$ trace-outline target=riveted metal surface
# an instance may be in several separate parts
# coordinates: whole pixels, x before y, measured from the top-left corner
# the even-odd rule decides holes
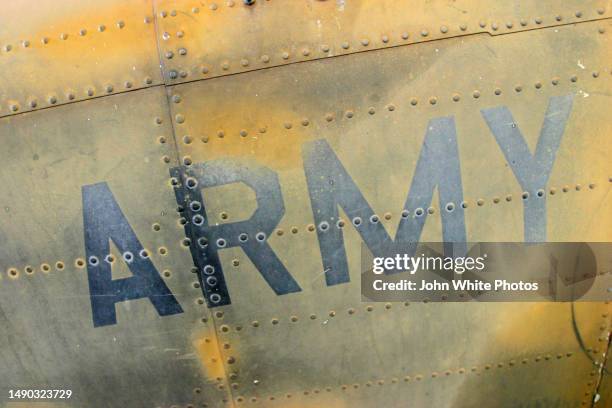
[[[101,2],[74,0],[60,1],[42,0],[4,2],[0,23],[0,68],[3,74],[0,80],[0,116],[8,115],[145,87],[162,82],[155,38],[153,7],[150,0],[113,0]]]
[[[166,81],[173,83],[218,76],[315,59],[483,32],[496,35],[609,17],[611,8],[608,0],[533,0],[517,3],[503,0],[487,1],[461,0],[457,1],[423,0],[407,2],[388,0],[329,1],[259,0],[250,5],[235,0],[198,2],[190,0],[155,0],[156,12],[159,25],[158,34],[160,53]]]
[[[609,351],[606,355],[606,363],[598,390],[599,400],[596,406],[606,407],[612,404],[612,379],[610,373],[610,362]]]
[[[0,119],[3,168],[0,179],[4,187],[0,200],[0,362],[0,390],[3,400],[8,397],[8,389],[40,388],[71,389],[74,397],[65,401],[67,407],[143,407],[181,405],[220,407],[229,401],[215,333],[206,308],[203,304],[188,249],[181,244],[183,234],[167,169],[176,164],[176,153],[164,89],[157,87]],[[148,299],[116,303],[117,324],[98,327],[93,326],[87,268],[93,264],[85,255],[82,186],[106,183],[155,267],[180,304],[183,313],[160,317]],[[111,246],[113,280],[132,276],[116,247]]]
[[[452,117],[456,128],[467,234],[470,241],[524,241],[522,189],[483,117],[482,109],[505,106],[533,152],[544,123],[564,113],[553,101],[572,101],[563,135],[542,199],[546,198],[545,229],[549,241],[610,241],[612,222],[610,191],[612,177],[609,102],[611,87],[609,21],[599,21],[493,37],[483,34],[370,52],[168,87],[180,159],[184,164],[241,162],[248,168],[267,167],[278,175],[284,207],[279,223],[265,239],[302,291],[277,296],[242,249],[235,247],[219,250],[232,304],[215,308],[219,340],[231,346],[222,351],[226,370],[236,377],[233,394],[236,402],[270,406],[406,406],[466,407],[477,406],[573,406],[590,404],[607,344],[609,305],[600,303],[554,304],[361,304],[359,277],[361,239],[345,213],[340,211],[351,282],[327,287],[314,219],[303,158],[311,141],[325,139],[389,233],[394,236],[426,134],[433,118]],[[248,219],[257,203],[245,203],[245,196],[230,184],[222,190],[203,189],[207,218],[211,207],[225,213],[218,225]],[[443,236],[437,192],[420,240],[439,241]],[[278,2],[258,2],[268,9]]]

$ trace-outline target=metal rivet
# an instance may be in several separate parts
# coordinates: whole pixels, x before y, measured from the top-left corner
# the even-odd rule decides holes
[[[119,29],[122,29],[125,25],[126,24],[122,21],[118,21],[116,24]]]
[[[242,59],[241,62],[241,66],[246,67],[249,65],[249,61],[246,59]]]
[[[98,31],[100,32],[104,32],[106,28],[105,25],[99,25],[98,27]]]
[[[350,45],[349,44],[348,42],[343,42],[341,45],[342,48],[344,49],[348,49]]]
[[[187,50],[185,48],[181,48],[177,51],[179,51],[179,54],[183,56],[187,54]]]
[[[268,63],[270,61],[270,57],[267,55],[262,55],[261,57],[261,61],[264,63]]]
[[[289,53],[287,52],[283,52],[282,54],[282,58],[285,60],[289,59]]]
[[[429,35],[428,30],[424,29],[421,32],[421,36],[426,37]]]
[[[390,38],[386,35],[382,35],[381,40],[384,43],[388,43],[389,39]]]
[[[465,24],[461,24],[459,27],[461,31],[466,31],[467,29],[467,25]]]
[[[302,55],[304,56],[308,56],[310,54],[310,50],[307,48],[306,48],[302,50]]]
[[[446,26],[441,26],[440,29],[441,33],[445,33],[444,34],[448,32],[448,27]]]
[[[361,43],[364,46],[368,46],[369,44],[369,40],[367,39],[363,39],[362,38]]]
[[[79,32],[79,33],[81,36],[85,36],[87,34],[87,30],[85,29],[81,29]]]
[[[182,114],[177,114],[175,117],[176,122],[179,123],[184,123],[185,118],[184,117]]]

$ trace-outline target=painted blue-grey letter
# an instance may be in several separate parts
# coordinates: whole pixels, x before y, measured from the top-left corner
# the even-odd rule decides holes
[[[429,122],[412,182],[395,238],[392,240],[351,177],[326,141],[321,139],[306,143],[303,148],[304,167],[308,185],[313,214],[317,225],[317,231],[322,259],[328,286],[350,281],[342,230],[338,225],[339,215],[338,206],[343,209],[369,249],[376,257],[392,248],[398,253],[414,254],[427,216],[427,210],[433,198],[434,188],[438,188],[446,256],[463,256],[466,252],[466,232],[463,206],[463,193],[455,125],[452,117],[435,118]]]
[[[526,142],[508,108],[504,106],[481,110],[481,113],[503,152],[517,179],[524,191],[530,194],[524,201],[524,238],[526,242],[546,242],[546,195],[545,190],[572,106],[573,94],[562,96],[552,97],[549,103],[534,155],[532,155]]]
[[[265,280],[278,296],[302,290],[274,252],[267,241],[284,214],[285,210],[282,194],[277,174],[270,169],[254,162],[235,159],[222,159],[204,162],[181,168],[187,188],[182,188],[177,191],[177,200],[186,204],[185,210],[188,217],[186,229],[191,232],[192,244],[192,255],[200,273],[202,285],[208,300],[208,304],[212,307],[231,303],[218,253],[220,248],[241,247]],[[210,226],[201,190],[207,188],[225,185],[233,183],[244,183],[255,192],[257,207],[252,216],[246,220]],[[177,169],[173,169],[173,173],[178,174]],[[186,193],[185,197],[179,196]]]
[[[85,247],[87,258],[87,267],[94,327],[117,324],[115,303],[148,297],[159,315],[164,316],[182,313],[182,308],[162,279],[147,254],[143,251],[143,247],[121,210],[107,184],[103,182],[97,184],[82,186],[82,193]],[[110,254],[110,239],[114,242],[134,276],[112,280],[111,264],[107,258]]]

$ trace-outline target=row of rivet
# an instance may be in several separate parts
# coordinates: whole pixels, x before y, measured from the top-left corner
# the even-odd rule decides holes
[[[196,214],[191,221],[182,216],[183,209],[179,208],[177,212],[179,216],[178,221],[179,226],[185,226],[189,221],[197,225],[202,225],[204,221],[203,215]],[[329,223],[324,221],[317,226],[311,223],[303,227],[306,231],[313,232],[318,229],[321,232],[327,232],[331,227]],[[427,214],[435,214],[438,209],[433,206],[426,209],[422,208],[416,208],[413,212],[413,218],[424,216]],[[583,190],[583,185],[578,183],[572,186],[566,185],[560,188],[561,192],[566,193],[573,191],[579,192]],[[513,195],[508,193],[503,200],[498,196],[493,197],[490,201],[494,204],[513,201]],[[355,217],[349,221],[354,227],[360,227],[364,222],[361,217]],[[265,242],[268,238],[265,233],[260,232],[255,235],[255,239],[260,242]],[[381,216],[374,214],[368,220],[372,225],[381,222]],[[462,209],[467,209],[472,208],[471,200],[465,200],[459,204]],[[216,243],[217,247],[222,248],[226,247],[227,239],[223,238],[219,238]],[[473,201],[477,207],[483,207],[486,203],[486,199],[480,198]],[[250,239],[247,233],[241,233],[238,237],[239,242],[246,242]],[[522,192],[520,195],[522,201],[533,199],[529,192]],[[410,217],[411,211],[404,209],[400,214],[401,219],[406,219]],[[546,194],[545,190],[541,189],[535,193],[535,199],[543,198]],[[454,203],[447,203],[444,209],[448,212],[454,211],[456,207]],[[335,224],[336,228],[341,229],[346,226],[345,220],[339,219]],[[385,212],[382,217],[387,221],[391,220],[393,216],[391,212]],[[200,247],[205,247],[210,243],[204,238],[200,238],[199,243]],[[548,193],[552,196],[556,195],[559,190],[555,187],[550,187]],[[225,210],[220,215],[220,219],[227,220],[231,217]],[[597,185],[594,181],[587,184],[588,190],[595,190]],[[276,236],[281,236],[285,235],[285,230],[281,228],[275,230]],[[293,234],[297,234],[300,229],[296,226],[292,226],[289,231]],[[187,247],[191,244],[191,240],[187,238],[182,241],[182,245]],[[608,178],[608,182],[612,183],[612,176]],[[178,184],[178,180],[174,179],[173,184]],[[199,206],[199,202],[194,204]]]
[[[82,258],[76,258],[74,261],[74,266],[78,269],[83,269],[87,264],[92,267],[98,266],[100,262],[99,258],[96,256],[90,256],[87,261]],[[121,259],[128,264],[134,261],[135,255],[128,251],[121,254]],[[9,278],[15,279],[19,277],[19,269],[15,267],[11,267],[6,271]],[[107,254],[104,258],[104,262],[113,265],[116,261],[115,256],[111,254]],[[55,262],[55,271],[63,271],[66,267],[64,262],[62,260]],[[40,271],[46,273],[51,272],[52,269],[49,263],[42,263],[40,266]],[[30,276],[34,274],[35,268],[29,265],[28,265],[23,268],[25,275]],[[149,251],[143,248],[138,255],[142,259],[146,259],[150,257]],[[158,250],[159,255],[164,256],[168,255],[168,249],[162,245]],[[164,271],[164,276],[170,277],[170,271]]]
[[[23,49],[30,49],[32,44],[30,40],[21,40],[20,43]],[[15,49],[12,44],[5,44],[1,49],[6,53],[10,52]],[[58,38],[63,41],[64,41],[70,38],[70,33],[63,32],[58,35]],[[45,36],[40,39],[41,44],[46,45],[51,44],[51,38],[46,36]],[[88,35],[89,31],[83,28],[78,31],[77,37],[84,37]],[[101,24],[97,26],[97,32],[103,33],[107,31],[107,25]],[[125,26],[125,22],[122,20],[118,20],[115,25],[119,29],[123,29]],[[152,21],[150,17],[145,17],[144,22],[148,24]]]
[[[605,312],[600,316],[604,319],[600,327],[600,333],[598,337],[598,342],[605,342],[604,349],[600,356],[603,362],[599,363],[596,359],[593,364],[599,364],[598,369],[600,376],[604,375],[602,371],[604,370],[604,365],[606,361],[610,336],[610,324],[609,313]],[[586,406],[596,402],[594,399],[597,394],[599,381],[591,378],[586,384],[587,390],[584,394],[584,398],[581,403],[581,406]],[[599,354],[599,348],[588,348],[587,351],[595,355]],[[603,304],[608,305],[608,300]]]
[[[429,214],[433,214],[437,211],[435,207],[430,207],[426,209],[416,209],[414,212],[416,217],[425,215],[425,211]],[[582,184],[577,184],[572,188],[568,185],[562,186],[561,191],[566,193],[572,190],[578,191],[582,190]],[[18,268],[12,267],[7,270],[7,275],[11,278],[17,278],[19,274]],[[129,251],[122,254],[122,259],[129,264],[133,259],[133,255]],[[74,263],[75,267],[81,268],[85,267],[85,261],[81,258],[77,258]],[[98,257],[92,256],[88,261],[91,266],[97,266],[99,262]],[[265,233],[260,233],[255,235],[258,241],[263,242],[268,238]],[[50,264],[44,263],[40,267],[41,272],[49,272],[51,269]],[[25,275],[32,275],[35,269],[29,265],[24,268]],[[311,233],[317,229],[314,224],[307,224],[304,229]],[[163,246],[158,248],[158,253],[163,256],[167,255],[168,249]],[[63,261],[57,261],[55,265],[58,271],[63,270],[65,266]],[[380,222],[380,217],[376,214],[371,217],[369,221],[374,224]],[[190,246],[191,242],[187,237],[181,241],[181,245],[186,248]],[[115,260],[113,255],[109,254],[103,260],[108,263],[113,263]],[[362,224],[362,220],[358,217],[352,220],[352,224],[357,227]],[[144,259],[150,256],[148,250],[143,249],[139,255]],[[328,230],[329,226],[322,222],[318,229],[323,232]],[[385,212],[383,218],[388,221],[392,219],[392,212]],[[344,220],[340,219],[336,224],[336,228],[343,228],[345,224]],[[247,234],[242,234],[238,237],[242,243],[249,239]],[[180,217],[178,223],[182,227],[188,222],[184,217]],[[501,197],[495,197],[491,200],[494,205],[502,202]],[[475,204],[480,207],[485,205],[485,199],[478,199]],[[470,208],[469,201],[464,201],[460,204],[463,209]],[[221,238],[222,242],[216,242],[217,246],[221,248],[225,247],[226,240]],[[454,211],[454,203],[449,203],[446,207],[446,211]],[[549,190],[549,195],[555,195],[558,189],[552,186]],[[520,195],[523,200],[527,200],[530,196],[528,192],[524,192]],[[161,227],[158,223],[154,223],[152,227],[154,231],[160,231]],[[284,236],[284,229],[276,229],[276,236]],[[297,234],[300,230],[294,225],[290,230],[292,234]],[[401,214],[401,218],[407,218],[410,213],[405,209]],[[588,183],[588,189],[593,191],[596,187],[596,183]],[[227,212],[223,212],[220,218],[227,220],[229,216]],[[505,202],[512,202],[512,195],[506,195]],[[536,195],[542,198],[545,190],[539,190]],[[200,243],[201,247],[209,244],[205,239]],[[170,271],[164,271],[164,277],[170,277]],[[234,260],[234,266],[238,266],[237,260]],[[612,183],[612,177],[608,177],[608,181]]]
[[[16,113],[23,109],[20,103],[14,100],[10,100],[8,103],[8,108],[10,112]],[[97,93],[95,86],[90,86],[83,90],[83,99],[95,97]],[[102,95],[107,94],[111,94],[114,92],[121,92],[121,90],[116,88],[116,86],[112,84],[106,84],[103,88]],[[56,94],[52,94],[47,97],[46,102],[47,102],[46,106],[54,106],[61,102]],[[78,96],[76,91],[70,90],[66,93],[64,103],[75,101]],[[36,98],[31,98],[26,102],[26,106],[32,109],[39,107],[39,100]],[[122,84],[123,90],[129,90],[134,86],[134,82],[131,80],[127,80]],[[143,80],[143,85],[149,85],[153,84],[153,80],[150,76],[146,76]]]
[[[356,109],[346,109],[341,117],[347,120],[355,118],[356,114]],[[336,114],[329,112],[323,116],[323,123],[331,123],[337,120]],[[436,96],[427,97],[428,103],[426,106],[439,106],[440,99]],[[455,92],[449,96],[448,100],[454,103],[460,102],[462,98],[461,93]],[[185,114],[177,113],[174,117],[175,123],[183,125],[186,121]],[[389,112],[394,112],[398,109],[399,105],[392,103],[388,103],[383,108]],[[309,127],[312,123],[312,119],[304,117],[299,123],[304,128]],[[185,135],[181,140],[183,144],[190,145],[195,139],[189,135]],[[374,106],[367,107],[367,117],[372,117],[378,112]],[[257,133],[264,134],[269,131],[270,125],[262,125],[257,129]],[[282,123],[281,129],[288,130],[294,129],[293,123],[289,121]],[[479,90],[474,90],[471,95],[474,100],[480,99],[484,94]],[[551,85],[555,87],[561,84],[561,77],[553,77],[550,81]],[[409,100],[409,105],[415,107],[419,105],[419,98],[412,96]],[[524,90],[523,85],[516,85],[513,90],[515,94],[520,95]],[[240,137],[245,138],[251,133],[246,129],[242,129],[237,133]],[[183,101],[180,95],[176,94],[171,99],[175,104],[179,104]],[[601,77],[600,70],[595,70],[590,73],[590,77],[597,79]],[[219,129],[216,134],[217,138],[222,139],[227,135],[225,130]],[[504,93],[501,88],[494,88],[491,95],[500,96]],[[578,84],[578,75],[572,75],[569,79],[569,84]],[[543,83],[539,81],[533,84],[534,89],[538,91],[543,89]],[[198,139],[203,143],[207,143],[211,140],[209,136],[202,136]],[[187,165],[192,162],[188,155],[183,158],[183,164]],[[165,142],[165,138],[159,140],[160,144]],[[612,75],[612,69],[607,71]]]
[[[416,37],[407,32],[402,32],[399,36],[400,44],[408,44],[428,41],[430,36],[430,31],[427,29],[422,29]],[[185,78],[190,74],[184,70],[169,69],[168,73],[169,79]],[[382,48],[397,45],[391,42],[391,38],[386,34],[380,36],[380,43],[374,48]],[[332,47],[328,44],[320,44],[319,49],[323,56],[333,56]],[[357,41],[361,49],[367,49],[373,44],[370,38],[362,38]],[[313,49],[306,47],[301,49],[300,53],[302,58],[314,58]],[[272,54],[264,54],[260,56],[259,60],[264,66],[272,61]],[[291,59],[291,54],[286,50],[281,50],[278,54],[284,63]],[[202,65],[197,70],[203,77],[211,73],[211,67]],[[448,25],[440,25],[439,30],[442,35],[447,36],[452,34]],[[339,44],[343,53],[348,51],[351,47],[350,41],[344,41]],[[220,67],[222,71],[229,71],[231,67],[230,61],[226,60],[220,63]],[[243,68],[249,67],[252,62],[247,58],[242,58],[239,65]],[[522,18],[519,22],[521,27],[517,30],[528,29],[529,21]],[[458,27],[460,35],[464,35],[468,29],[467,24],[460,24]],[[164,53],[165,59],[172,59],[175,54],[173,50],[167,49]],[[182,56],[187,55],[187,49],[183,46],[179,46],[176,51]],[[479,29],[486,29],[489,25],[486,21],[482,20],[478,22]],[[499,23],[493,22],[490,25],[492,31],[498,31],[500,27]],[[507,21],[504,26],[509,30],[513,30],[515,26],[513,22]],[[543,23],[545,19],[538,17],[533,20],[537,27]],[[165,41],[169,40],[172,36],[167,32],[163,32],[162,37]],[[554,16],[555,24],[564,21],[561,15]],[[183,38],[186,33],[182,30],[177,32],[177,38]],[[577,11],[574,15],[578,19],[583,18],[583,12]],[[605,9],[599,7],[596,14],[601,15],[605,14]],[[602,27],[598,27],[598,32],[603,34],[606,30]]]
[[[477,375],[493,372],[495,368],[500,369],[517,367],[521,365],[525,366],[531,363],[537,363],[568,358],[573,357],[573,352],[566,352],[562,353],[558,353],[554,356],[550,354],[540,355],[529,358],[513,359],[492,364],[486,364],[477,366],[473,366],[469,369],[465,368],[440,370],[432,371],[427,375],[421,374],[392,377],[387,380],[383,378],[362,383],[344,384],[338,387],[333,387],[329,386],[319,389],[305,390],[295,394],[288,393],[283,396],[268,396],[267,400],[272,401],[283,398],[290,399],[296,395],[313,396],[326,392],[328,393],[337,390],[344,392],[351,390],[366,389],[387,384],[410,383],[420,382],[428,378],[432,379],[449,377],[457,375],[466,375],[471,373]],[[239,403],[247,401],[254,403],[258,402],[260,397],[256,396],[248,397],[238,396],[235,400]],[[254,384],[259,384],[260,380],[254,380]]]
[[[314,313],[309,314],[305,321],[315,321],[321,318],[325,319],[322,324],[327,324],[330,319],[340,316],[336,310],[330,310],[326,315],[322,317]],[[258,328],[263,326],[259,320],[252,320],[249,324],[245,325],[238,324],[234,326],[233,331],[240,332],[246,327]],[[408,307],[411,305],[429,303],[428,301],[416,302],[396,302],[396,306],[401,305]],[[272,326],[277,326],[282,323],[280,317],[274,317],[269,320],[269,324]],[[227,324],[222,324],[218,329],[223,333],[229,333],[233,329]],[[358,314],[358,309],[351,307],[346,309],[346,316],[352,316]],[[297,323],[301,320],[298,315],[292,315],[287,318],[288,323]],[[384,307],[380,307],[381,310],[386,311],[393,309],[393,303],[385,303]],[[366,305],[362,309],[367,312],[372,312],[377,309],[372,305]],[[219,319],[223,319],[224,315],[223,311],[215,311],[215,317]],[[600,275],[612,274],[612,271],[605,271],[597,273]],[[604,341],[600,339],[599,341]]]

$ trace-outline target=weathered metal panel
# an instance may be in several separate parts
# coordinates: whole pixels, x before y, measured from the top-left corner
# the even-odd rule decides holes
[[[301,290],[287,284],[284,295],[277,295],[266,280],[279,270],[268,258],[256,268],[236,236],[207,235],[208,246],[230,247],[218,249],[229,297],[220,302],[216,324],[221,341],[232,346],[223,352],[226,370],[237,377],[232,392],[235,403],[252,401],[254,406],[425,406],[448,407],[481,406],[571,406],[590,404],[610,325],[601,323],[610,305],[598,303],[562,304],[361,304],[359,285],[360,236],[345,211],[340,213],[351,282],[329,286],[319,243],[323,234],[310,201],[324,190],[345,192],[347,184],[332,184],[338,173],[328,169],[319,190],[310,191],[306,174],[330,161],[321,141],[327,142],[379,219],[373,222],[367,209],[357,201],[354,213],[362,212],[363,227],[379,222],[394,237],[422,149],[429,149],[424,136],[439,123],[453,124],[458,146],[464,208],[456,201],[455,210],[464,214],[469,241],[524,241],[534,231],[551,241],[609,241],[612,222],[609,197],[612,147],[608,97],[611,89],[609,21],[600,21],[494,37],[484,34],[351,55],[169,87],[178,151],[188,174],[197,175],[209,184],[228,184],[202,190],[209,230],[239,232],[239,228],[272,229],[259,244],[269,245]],[[533,153],[543,127],[561,129],[562,137],[545,190],[522,199],[523,189],[485,119],[487,109],[506,106],[513,118],[500,115],[491,124],[519,129]],[[435,193],[420,240],[442,240],[440,214],[447,210]],[[546,200],[540,217],[523,216],[528,200]],[[279,206],[274,173],[278,178],[283,201]],[[252,187],[261,187],[261,201],[255,202]],[[249,221],[260,209],[266,215],[257,222]],[[338,229],[335,218],[325,229]],[[257,207],[266,201],[276,206]]]
[[[0,351],[0,399],[8,401],[8,389],[72,389],[72,399],[57,402],[76,407],[145,407],[179,405],[222,407],[228,399],[224,370],[220,363],[217,340],[194,273],[188,249],[182,243],[183,235],[168,172],[176,163],[176,152],[164,89],[157,87],[0,119],[3,167],[0,177],[3,187],[0,197]],[[183,313],[160,317],[148,299],[115,303],[117,324],[94,325],[87,271],[95,274],[95,268],[85,250],[82,187],[103,182],[107,185],[156,270],[181,306]],[[117,250],[128,237],[114,237],[112,274],[114,279],[129,278],[134,274]],[[89,215],[101,223],[117,223],[105,217],[106,209],[98,209]],[[97,265],[106,262],[101,256]]]
[[[151,0],[108,0],[103,2],[74,0],[63,1],[49,0],[32,1],[10,1],[4,2],[0,19],[0,68],[3,73],[0,79],[0,116],[8,115],[150,86],[161,82],[152,5]]]
[[[610,17],[609,0],[533,0],[517,2],[500,0],[490,1],[461,0],[457,1],[436,0],[430,1],[358,0],[354,1],[334,0],[256,0],[249,6],[238,0],[201,2],[189,0],[156,0],[160,57],[164,67],[166,81],[174,83],[224,75],[304,61],[476,33],[505,34],[546,27]]]

